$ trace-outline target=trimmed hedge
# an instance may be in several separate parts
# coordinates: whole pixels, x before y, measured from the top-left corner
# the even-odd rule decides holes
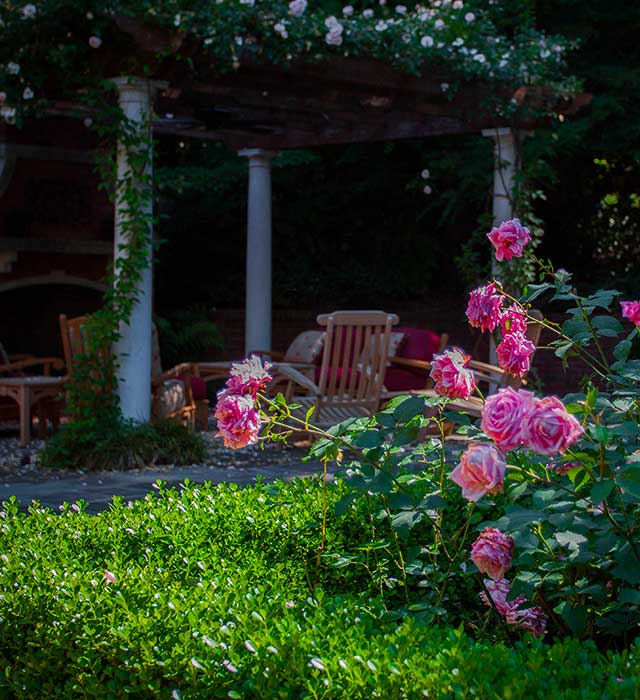
[[[316,481],[300,481],[242,489],[233,485],[187,486],[180,492],[159,488],[158,495],[128,504],[117,498],[110,510],[94,517],[83,512],[83,504],[65,507],[60,515],[36,506],[27,514],[18,512],[16,501],[5,504],[0,526],[0,697],[15,698],[345,698],[481,698],[627,699],[640,697],[640,644],[626,652],[601,654],[593,644],[567,640],[550,645],[525,636],[512,647],[472,639],[462,629],[430,627],[410,617],[398,625],[351,570],[323,568],[314,597],[308,594],[315,581],[322,497]],[[364,541],[366,530],[355,511],[342,518],[329,518],[326,553],[337,553]],[[338,483],[327,490],[331,509],[344,491]],[[116,578],[111,584],[105,577],[106,570]]]

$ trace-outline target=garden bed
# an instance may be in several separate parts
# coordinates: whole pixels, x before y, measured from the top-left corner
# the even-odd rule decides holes
[[[331,555],[354,552],[367,541],[367,522],[361,509],[354,506],[338,519],[333,508],[345,491],[341,481],[327,487],[328,510],[324,555],[318,560],[322,514],[322,491],[319,480],[298,480],[290,484],[264,485],[242,489],[233,485],[185,487],[181,492],[163,489],[143,501],[127,504],[121,499],[99,516],[88,515],[78,506],[69,506],[59,515],[44,509],[19,514],[15,504],[5,504],[1,520],[0,589],[0,685],[4,697],[167,698],[418,698],[633,698],[640,692],[637,672],[640,648],[616,654],[599,652],[593,644],[566,640],[549,644],[516,631],[505,635],[475,595],[460,615],[432,627],[416,613],[399,617],[385,610],[370,581],[355,568],[330,567]]]

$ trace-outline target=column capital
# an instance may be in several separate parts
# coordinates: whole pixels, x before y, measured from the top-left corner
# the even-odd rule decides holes
[[[482,136],[497,141],[501,140],[506,141],[510,140],[514,141],[518,139],[522,140],[533,133],[531,130],[515,130],[509,127],[499,127],[501,128],[483,129],[481,132]]]
[[[145,94],[152,98],[158,90],[162,90],[167,88],[169,84],[168,81],[152,80],[135,76],[118,76],[110,79],[117,89],[121,100],[132,99],[138,98]]]
[[[245,149],[238,150],[238,155],[248,158],[250,163],[262,160],[263,161],[270,161],[278,155],[278,152],[259,148],[249,148]]]

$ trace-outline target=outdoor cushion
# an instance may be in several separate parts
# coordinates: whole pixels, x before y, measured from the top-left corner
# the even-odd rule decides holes
[[[206,382],[200,377],[196,376],[191,376],[191,385],[193,400],[198,401],[203,400],[207,398]],[[179,381],[184,382],[184,378],[181,374],[177,377]]]
[[[286,352],[284,358],[286,362],[296,362],[310,364],[317,364],[322,354],[325,335],[324,331],[314,330],[309,330],[301,333],[293,340]]]
[[[430,331],[411,328],[399,328],[396,332],[404,334],[404,341],[394,356],[401,358],[430,361],[440,345],[440,336]],[[387,370],[384,384],[387,391],[410,391],[426,388],[427,376],[425,372],[391,365]]]
[[[160,417],[166,417],[171,414],[184,408],[186,403],[185,386],[183,382],[176,379],[165,381],[162,386],[157,395],[158,403],[158,411]]]

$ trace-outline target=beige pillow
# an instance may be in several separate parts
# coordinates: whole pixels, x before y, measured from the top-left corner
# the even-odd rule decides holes
[[[310,330],[301,333],[293,340],[286,352],[284,358],[286,362],[295,362],[300,363],[315,364],[322,353],[325,335],[324,331],[314,330]]]

